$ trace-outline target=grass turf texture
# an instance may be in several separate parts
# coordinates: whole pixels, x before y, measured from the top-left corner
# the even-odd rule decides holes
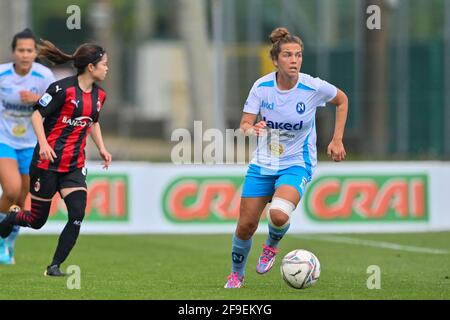
[[[68,278],[49,278],[43,276],[44,268],[50,261],[57,243],[57,236],[39,235],[23,235],[18,238],[16,249],[17,266],[0,265],[0,299],[203,299],[302,299],[450,299],[450,254],[435,254],[401,251],[351,244],[327,242],[315,240],[313,235],[309,235],[307,240],[292,234],[285,237],[281,243],[281,250],[273,269],[266,275],[257,275],[254,269],[266,235],[255,235],[253,242],[253,247],[248,260],[245,287],[237,290],[224,290],[223,286],[231,267],[231,235],[81,235],[70,257],[61,267],[64,272],[69,265],[78,265],[81,269],[81,290],[68,290],[66,283]],[[322,270],[319,281],[311,288],[300,290],[290,288],[283,281],[279,271],[281,259],[287,252],[300,248],[312,251],[320,259]],[[356,239],[389,242],[405,245],[450,250],[450,231],[441,233],[344,235]],[[371,265],[378,265],[381,270],[381,289],[368,290],[366,284],[370,275],[366,269]]]

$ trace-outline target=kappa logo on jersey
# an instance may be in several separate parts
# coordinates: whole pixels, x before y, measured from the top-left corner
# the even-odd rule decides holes
[[[52,96],[50,94],[46,93],[39,99],[39,104],[43,107],[47,107],[50,102],[51,102],[52,98]]]
[[[300,103],[297,103],[296,108],[297,113],[302,114],[304,113],[306,109],[306,105],[302,102],[298,102]]]
[[[56,88],[55,93],[57,93],[63,89],[58,85],[56,85]]]
[[[275,105],[274,103],[270,103],[263,100],[261,104],[261,108],[264,108],[269,110],[273,110],[275,109]]]
[[[13,88],[9,87],[1,87],[0,90],[2,93],[8,95],[13,93]]]
[[[295,124],[282,122],[274,122],[267,119],[265,118],[267,117],[263,117],[263,121],[265,121],[268,127],[269,127],[272,129],[289,130],[293,130],[298,131],[302,129],[303,125],[303,121],[299,121],[301,122]]]
[[[63,123],[76,127],[82,127],[91,126],[93,122],[92,118],[86,116],[78,117],[74,119],[69,118],[65,116],[64,116],[62,120]]]
[[[78,100],[76,101],[72,99],[70,102],[73,104],[74,104],[75,107],[78,108],[78,105],[80,101]]]

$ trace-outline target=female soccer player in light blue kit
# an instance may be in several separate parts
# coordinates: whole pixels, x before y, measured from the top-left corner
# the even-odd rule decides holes
[[[232,243],[232,271],[227,280],[224,288],[240,288],[243,284],[247,259],[252,243],[252,237],[257,228],[262,213],[268,202],[269,234],[256,267],[257,273],[264,274],[272,268],[278,249],[278,245],[290,226],[290,218],[304,193],[307,184],[311,179],[317,163],[315,116],[317,107],[330,103],[337,107],[334,135],[327,151],[334,161],[342,161],[346,155],[343,143],[343,136],[347,116],[348,102],[346,95],[334,86],[325,81],[300,72],[304,47],[300,38],[292,35],[284,28],[277,28],[270,35],[272,46],[270,54],[277,71],[269,74],[256,81],[251,90],[244,107],[240,128],[246,134],[254,134],[259,137],[258,144],[247,172],[241,197],[240,215]],[[255,124],[258,114],[262,120]]]
[[[26,29],[13,36],[12,47],[14,62],[0,64],[0,184],[2,190],[0,200],[0,212],[7,212],[12,204],[17,204],[23,208],[29,185],[29,168],[36,142],[36,138],[31,123],[31,115],[33,111],[33,106],[45,92],[48,87],[55,79],[50,69],[34,61],[37,56],[36,40],[31,30]],[[0,264],[14,264],[14,242],[20,227],[16,227],[7,239],[0,238]],[[5,216],[0,213],[0,221]]]

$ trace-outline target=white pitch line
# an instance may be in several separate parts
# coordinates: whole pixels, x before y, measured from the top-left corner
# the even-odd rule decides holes
[[[295,237],[321,241],[359,245],[380,248],[402,251],[406,251],[418,253],[441,254],[449,254],[448,250],[430,248],[413,246],[402,245],[394,243],[377,241],[345,237],[341,236],[323,235],[315,235],[317,236],[309,235],[293,235]]]

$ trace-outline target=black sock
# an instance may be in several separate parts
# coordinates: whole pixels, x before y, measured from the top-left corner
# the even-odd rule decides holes
[[[64,200],[68,209],[69,220],[62,232],[59,238],[58,245],[55,252],[51,265],[56,265],[60,266],[66,259],[70,253],[76,242],[80,231],[81,223],[84,217],[84,212],[86,204],[86,192],[79,190],[71,193],[64,198]]]
[[[78,237],[80,229],[80,226],[74,224],[74,221],[69,220],[62,232],[59,238],[58,245],[55,252],[51,265],[59,265],[63,263],[66,259],[74,246]]]
[[[11,213],[9,216],[11,220],[14,225],[18,225],[24,227],[29,227],[35,229],[40,229],[46,222],[48,218],[51,205],[51,201],[44,201],[35,199],[31,199],[31,211],[27,211],[23,210],[17,213]]]

